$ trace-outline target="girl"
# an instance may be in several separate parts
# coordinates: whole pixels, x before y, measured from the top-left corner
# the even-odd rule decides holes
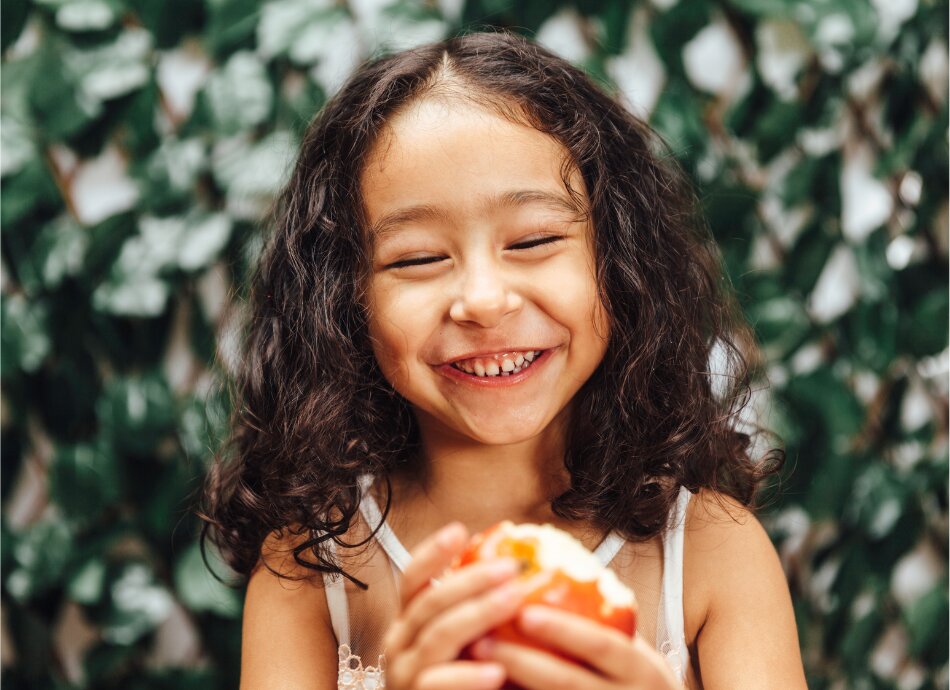
[[[749,456],[750,438],[736,430],[736,414],[747,398],[749,376],[740,351],[753,351],[723,281],[716,253],[693,213],[681,175],[659,155],[652,132],[572,65],[512,34],[477,33],[385,57],[361,68],[311,123],[253,286],[246,357],[237,387],[231,462],[214,466],[206,492],[209,533],[248,582],[243,637],[242,688],[498,688],[507,680],[526,689],[802,688],[804,681],[789,593],[774,549],[751,511],[756,486],[781,463],[778,450],[756,462]],[[506,518],[518,522],[552,523],[577,537],[632,588],[639,602],[638,633],[633,643],[601,625],[544,607],[519,609],[520,592],[511,562],[482,563],[443,573],[468,536]],[[515,616],[523,631],[560,655],[491,640],[490,630]],[[713,346],[734,364],[728,375],[712,376],[709,366]],[[473,660],[458,660],[460,650],[475,642]]]

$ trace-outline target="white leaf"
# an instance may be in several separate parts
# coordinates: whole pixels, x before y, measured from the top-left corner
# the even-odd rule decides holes
[[[113,6],[100,0],[75,0],[62,5],[57,11],[55,18],[57,25],[68,31],[93,31],[102,30],[112,26],[117,16]]]
[[[720,96],[734,95],[742,88],[747,80],[746,64],[738,38],[733,30],[723,18],[717,18],[714,22],[706,26],[684,46],[682,58],[687,75],[693,85],[702,90]]]
[[[287,179],[297,148],[297,140],[290,132],[277,131],[253,145],[241,138],[219,140],[212,154],[212,167],[216,181],[227,189],[227,210],[233,218],[257,219]]]
[[[223,69],[212,75],[206,89],[214,118],[225,131],[238,131],[252,127],[264,121],[271,112],[273,97],[273,87],[263,64],[258,56],[248,51],[239,51],[231,56]]]
[[[586,59],[590,54],[590,47],[587,43],[582,28],[584,20],[573,8],[563,8],[546,20],[538,29],[535,39],[541,45],[568,61],[577,64]]]
[[[36,157],[36,148],[32,140],[32,134],[27,126],[18,119],[4,115],[0,115],[0,156],[0,178],[20,171],[30,160]]]
[[[918,0],[870,0],[877,13],[879,21],[878,28],[878,35],[884,43],[890,43],[898,34],[902,25],[916,14],[918,6]]]
[[[93,307],[97,310],[118,315],[137,317],[154,317],[163,314],[169,295],[169,287],[162,279],[145,276],[140,278],[129,278],[124,282],[116,283],[102,283],[93,293],[92,299]]]
[[[789,20],[766,19],[758,24],[755,31],[756,47],[756,66],[764,82],[783,100],[791,100],[797,97],[798,91],[796,82],[798,75],[812,53],[810,46],[796,23]]]
[[[608,58],[605,70],[618,86],[634,112],[645,118],[653,111],[666,79],[665,67],[656,52],[648,31],[648,16],[646,10],[641,7],[634,11],[629,21],[625,50],[620,56]]]
[[[262,4],[261,17],[257,27],[257,39],[258,51],[266,60],[285,53],[301,34],[302,30],[319,22],[324,16],[325,11],[333,7],[334,3],[329,0],[279,0]]]
[[[109,145],[97,158],[85,161],[79,165],[72,179],[72,184],[70,189],[76,216],[83,224],[94,225],[111,216],[132,208],[139,198],[139,188],[126,174],[126,162],[114,145]]]
[[[814,319],[820,323],[829,323],[848,311],[856,301],[860,292],[860,277],[856,260],[851,247],[840,243],[832,253],[821,273],[807,302],[807,309]]]
[[[127,94],[145,83],[149,78],[150,68],[146,61],[150,54],[152,43],[151,35],[145,29],[127,29],[122,32],[114,43],[93,50],[77,51],[67,57],[70,69],[81,76],[80,87],[83,94],[94,101],[106,100]]]
[[[888,188],[873,176],[872,171],[874,157],[868,145],[864,143],[846,147],[840,178],[840,185],[842,201],[842,232],[852,242],[861,243],[888,219],[893,209],[893,198]]]
[[[159,58],[156,71],[156,80],[170,110],[183,120],[191,114],[197,93],[204,84],[211,68],[211,63],[207,56],[197,48],[190,46],[163,52]]]
[[[226,245],[231,235],[232,227],[232,220],[225,213],[216,213],[211,215],[192,221],[186,229],[178,250],[178,266],[187,271],[194,270],[208,265]]]

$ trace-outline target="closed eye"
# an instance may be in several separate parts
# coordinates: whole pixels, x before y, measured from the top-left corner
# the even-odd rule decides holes
[[[385,268],[390,269],[397,269],[425,265],[438,262],[444,260],[445,257],[439,256],[424,256],[399,261],[386,265]]]
[[[557,242],[564,239],[564,236],[554,235],[548,235],[550,236],[539,237],[534,239],[521,242],[511,245],[508,249],[523,250],[530,249],[536,247]]]
[[[407,268],[432,264],[445,260],[445,256],[422,256],[402,260],[385,265],[385,269],[398,269]],[[528,250],[540,246],[552,244],[564,239],[564,236],[554,235],[549,235],[516,243],[509,246],[508,250]]]

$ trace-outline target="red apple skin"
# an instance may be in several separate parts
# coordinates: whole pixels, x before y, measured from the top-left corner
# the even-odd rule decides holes
[[[636,614],[632,607],[612,607],[606,616],[602,611],[603,597],[596,581],[577,581],[559,569],[527,572],[519,576],[522,584],[528,591],[522,607],[532,605],[545,605],[582,616],[615,629],[633,638],[636,628]],[[452,567],[457,569],[476,562],[506,556],[530,559],[535,547],[530,544],[518,544],[513,547],[514,553],[496,548],[497,541],[488,538],[503,526],[499,523],[481,533],[473,536],[465,550],[459,555]],[[549,649],[522,634],[514,619],[494,629],[490,634],[495,639],[544,650],[566,659],[570,657]],[[473,659],[467,646],[459,658]],[[502,688],[513,690],[518,687],[508,682]]]

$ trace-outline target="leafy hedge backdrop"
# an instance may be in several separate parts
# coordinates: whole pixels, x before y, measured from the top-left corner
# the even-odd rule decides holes
[[[789,459],[777,503],[764,517],[790,581],[810,688],[947,688],[948,268],[948,9],[946,0],[580,0],[573,2],[482,0],[4,0],[2,7],[2,440],[2,680],[5,688],[236,688],[243,593],[216,584],[202,565],[190,501],[221,437],[228,404],[218,384],[234,360],[243,284],[260,248],[262,220],[308,121],[359,60],[382,48],[410,46],[477,25],[507,26],[527,33],[614,87],[663,134],[697,184],[744,307],[765,347],[771,386],[757,389],[753,409],[784,437]]]

